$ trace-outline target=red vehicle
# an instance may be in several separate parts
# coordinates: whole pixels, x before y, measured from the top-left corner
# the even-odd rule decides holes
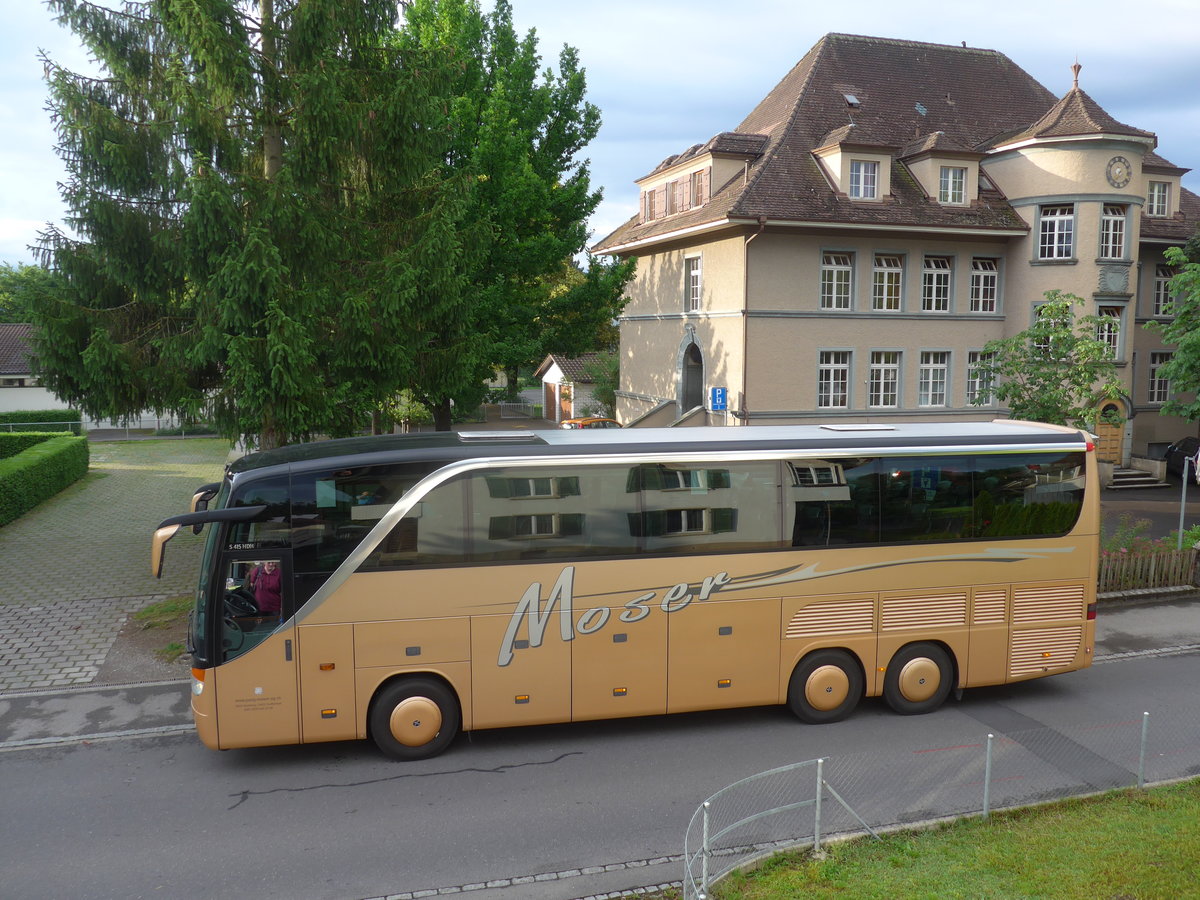
[[[621,424],[614,419],[602,417],[591,416],[566,419],[562,422],[560,427],[564,429],[620,428]]]

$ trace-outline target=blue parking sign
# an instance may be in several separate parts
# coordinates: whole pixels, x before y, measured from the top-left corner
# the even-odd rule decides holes
[[[710,409],[713,411],[723,411],[727,409],[727,396],[728,392],[726,387],[712,387],[710,390]]]

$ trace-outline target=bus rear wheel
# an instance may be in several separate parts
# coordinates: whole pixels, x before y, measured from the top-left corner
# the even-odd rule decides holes
[[[459,731],[461,716],[457,699],[451,690],[439,681],[427,678],[411,678],[395,682],[384,688],[374,700],[369,716],[369,729],[374,742],[384,754],[399,760],[416,760],[436,756],[448,747]]]
[[[864,678],[857,662],[847,651],[827,649],[812,652],[798,664],[791,677],[788,690],[788,707],[802,721],[813,724],[831,723],[845,718],[855,709],[864,692]]]
[[[953,687],[953,668],[949,654],[941,645],[930,643],[917,643],[902,648],[892,659],[887,668],[884,684],[884,699],[895,712],[905,715],[923,714],[934,711],[942,705]]]

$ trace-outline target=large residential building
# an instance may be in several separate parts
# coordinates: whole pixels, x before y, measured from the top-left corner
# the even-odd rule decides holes
[[[641,180],[640,213],[593,247],[593,252],[639,258],[621,325],[620,421],[663,425],[985,419],[1005,411],[971,402],[983,387],[974,368],[987,341],[1026,330],[1048,289],[1078,294],[1103,321],[1096,336],[1111,343],[1125,392],[1115,409],[1124,426],[1098,426],[1104,456],[1114,461],[1158,453],[1170,440],[1195,431],[1195,424],[1159,414],[1172,389],[1157,371],[1171,351],[1145,324],[1168,315],[1170,272],[1162,251],[1187,240],[1200,222],[1200,197],[1181,187],[1182,170],[1157,154],[1155,134],[1116,121],[1075,83],[1060,100],[998,51],[836,34],[825,36],[736,128],[666,159]]]

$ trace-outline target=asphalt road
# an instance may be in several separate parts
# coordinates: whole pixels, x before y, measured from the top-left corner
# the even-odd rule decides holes
[[[940,792],[903,794],[932,774],[940,786],[943,768],[961,754],[978,769],[980,745],[990,731],[1002,735],[1011,772],[996,775],[996,789],[1051,794],[1071,786],[1130,783],[1137,763],[1137,736],[1142,710],[1152,713],[1151,779],[1197,770],[1200,720],[1200,603],[1178,603],[1105,613],[1097,665],[1081,672],[1009,686],[974,690],[929,717],[895,717],[878,700],[866,701],[850,720],[830,726],[802,726],[783,710],[772,708],[476,733],[437,759],[400,765],[385,760],[367,742],[213,753],[170,722],[180,685],[147,686],[127,699],[133,727],[123,730],[104,717],[121,708],[119,690],[42,695],[41,733],[76,729],[74,739],[48,744],[13,704],[22,698],[5,698],[0,724],[24,723],[21,737],[0,746],[0,863],[4,897],[367,898],[496,882],[509,885],[469,893],[477,900],[560,900],[679,880],[684,829],[697,806],[715,791],[750,774],[823,755],[838,762],[843,795],[870,808],[882,798],[904,797],[897,821],[937,812]],[[64,697],[93,697],[107,712],[72,710]]]

